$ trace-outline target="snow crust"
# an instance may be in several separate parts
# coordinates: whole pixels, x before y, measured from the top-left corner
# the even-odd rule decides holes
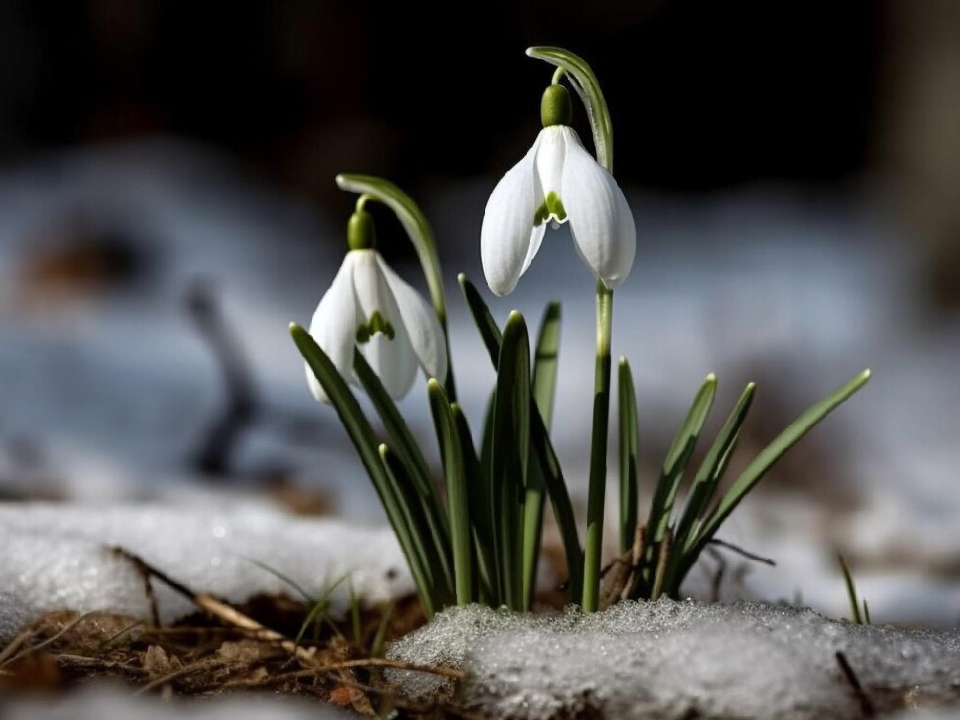
[[[214,699],[162,701],[154,697],[134,697],[128,688],[120,687],[113,689],[108,686],[95,688],[56,699],[43,698],[21,699],[0,705],[5,720],[127,720],[132,717],[142,720],[335,720],[353,716],[324,705],[254,694]]]
[[[37,503],[0,505],[0,639],[8,638],[46,612],[65,609],[81,612],[108,611],[148,619],[150,608],[142,577],[130,562],[109,549],[120,546],[196,591],[207,591],[236,603],[260,593],[280,593],[297,597],[297,591],[252,561],[263,563],[286,576],[314,596],[343,575],[348,576],[331,598],[333,612],[342,612],[346,607],[350,582],[357,596],[371,603],[406,595],[414,590],[401,552],[390,529],[369,530],[339,520],[294,518],[263,504],[246,503],[213,505],[197,502],[190,506],[124,505],[102,507]],[[153,581],[162,622],[192,612],[191,604],[161,583]]]
[[[889,712],[915,704],[939,703],[960,697],[960,635],[956,632],[908,631],[888,626],[861,626],[830,620],[812,611],[788,606],[745,603],[729,605],[666,601],[626,602],[594,615],[572,610],[552,615],[523,615],[473,606],[452,609],[439,614],[430,624],[390,646],[389,657],[414,663],[451,665],[468,671],[461,691],[467,705],[488,716],[536,720],[572,716],[649,719],[702,717],[776,719],[861,718],[860,702],[839,668],[836,653],[842,651],[877,709]],[[395,670],[391,675],[413,697],[428,697],[451,688],[434,676]]]

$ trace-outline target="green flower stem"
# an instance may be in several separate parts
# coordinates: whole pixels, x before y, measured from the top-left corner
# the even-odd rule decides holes
[[[598,610],[606,477],[606,456],[608,436],[613,298],[613,292],[598,281],[597,290],[597,329],[593,421],[590,466],[582,605],[584,611],[591,612]]]

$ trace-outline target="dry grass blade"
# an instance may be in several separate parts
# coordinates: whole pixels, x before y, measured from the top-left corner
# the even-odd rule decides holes
[[[34,646],[29,647],[14,655],[3,660],[0,666],[5,666],[31,654],[35,653],[52,644],[72,630],[85,620],[96,614],[91,612],[79,616],[65,626],[59,631],[52,636]]]

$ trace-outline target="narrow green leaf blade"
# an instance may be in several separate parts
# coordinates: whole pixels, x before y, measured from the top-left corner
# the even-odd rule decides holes
[[[298,349],[330,400],[357,451],[366,470],[376,490],[413,575],[424,611],[431,618],[435,611],[431,598],[431,587],[417,557],[411,537],[411,532],[419,532],[420,528],[410,528],[407,524],[380,458],[376,437],[353,394],[328,357],[304,328],[295,323],[290,324],[290,333]]]
[[[436,549],[422,531],[426,524],[422,507],[418,502],[415,489],[406,467],[395,452],[385,444],[380,444],[378,450],[381,460],[399,509],[407,526],[411,529],[410,536],[412,546],[419,563],[424,580],[429,586],[435,607],[441,607],[454,595],[444,573],[442,563]]]
[[[441,384],[436,379],[430,379],[427,384],[431,410],[439,431],[447,485],[447,499],[454,564],[455,585],[457,605],[464,605],[474,602],[472,554],[472,530],[469,508],[469,497],[466,478],[466,472],[460,440],[448,397]]]
[[[515,311],[510,314],[505,327],[499,356],[494,417],[493,466],[493,480],[498,484],[497,493],[499,500],[495,522],[501,533],[501,562],[506,603],[513,610],[523,610],[522,569],[527,563],[522,558],[522,513],[529,452],[531,399],[530,382],[530,351],[526,324],[521,314]]]
[[[620,357],[618,378],[620,474],[620,551],[621,555],[629,551],[633,545],[638,515],[638,462],[639,442],[636,397],[630,366],[626,358]]]
[[[449,554],[450,549],[448,521],[437,489],[431,478],[430,470],[418,445],[405,421],[377,375],[369,365],[358,349],[354,355],[354,367],[357,377],[378,414],[391,439],[391,449],[399,458],[406,470],[405,474],[413,480],[417,496],[423,508],[425,519],[431,535],[434,555],[440,560],[443,577],[451,588],[453,583],[452,560]]]
[[[854,581],[851,572],[847,563],[842,555],[838,554],[838,560],[843,574],[849,601],[851,608],[851,621],[856,624],[863,624],[863,619],[861,612]]]
[[[545,427],[549,430],[551,424],[555,395],[561,322],[561,305],[552,301],[547,307],[542,318],[534,355],[532,390],[535,403]],[[532,607],[539,561],[542,529],[545,485],[540,464],[535,454],[530,454],[528,462],[527,481],[525,493],[523,525],[523,606],[528,609]]]
[[[648,537],[652,547],[661,541],[666,531],[681,478],[712,405],[716,390],[716,377],[710,373],[699,389],[685,418],[675,435],[662,466],[651,507],[647,527]]]
[[[756,383],[749,383],[745,388],[732,411],[725,421],[699,468],[689,491],[686,507],[675,532],[675,546],[678,558],[687,546],[691,531],[695,529],[697,520],[706,512],[726,465],[729,460],[729,453],[736,441],[741,427],[751,406],[755,392]]]
[[[723,495],[716,509],[699,534],[697,543],[698,553],[713,536],[723,522],[741,501],[785,452],[831,412],[858,391],[870,378],[872,372],[868,369],[863,371],[810,408],[789,426],[755,458],[734,483]]]
[[[495,556],[495,535],[491,522],[491,509],[489,485],[483,472],[473,444],[472,434],[466,417],[457,403],[452,403],[451,407],[463,456],[470,507],[470,518],[473,528],[478,568],[480,597],[482,601],[497,607],[501,603],[494,593],[496,567]]]
[[[496,369],[499,357],[502,335],[489,309],[476,288],[466,277],[465,273],[459,273],[458,279],[463,295],[493,364]]]
[[[582,590],[583,566],[583,553],[579,540],[575,516],[559,462],[545,426],[539,412],[531,412],[531,442],[534,453],[538,460],[564,547],[569,576],[570,597],[579,601]],[[458,277],[463,292],[491,358],[494,369],[498,368],[502,335],[485,304],[473,284],[461,273]],[[492,476],[492,462],[488,462],[492,440],[493,402],[488,410],[481,455],[481,463],[485,476]],[[500,548],[495,555],[499,559],[504,554]]]
[[[541,322],[534,354],[533,381],[533,395],[545,427],[549,430],[552,423],[558,368],[558,359],[561,325],[561,305],[557,302],[552,302],[547,305]]]

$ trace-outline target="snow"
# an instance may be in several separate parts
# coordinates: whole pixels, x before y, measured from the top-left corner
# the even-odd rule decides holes
[[[909,631],[887,626],[859,626],[826,618],[810,610],[787,606],[744,603],[729,605],[664,600],[655,603],[626,602],[600,613],[586,614],[573,610],[551,615],[523,615],[474,606],[446,610],[426,626],[390,645],[388,657],[415,663],[448,665],[464,669],[468,675],[460,696],[468,707],[488,716],[537,720],[560,716],[602,716],[637,720],[704,717],[775,719],[860,718],[860,703],[839,668],[835,653],[843,652],[875,706],[882,711],[951,700],[960,697],[960,636],[959,632]],[[390,675],[413,697],[428,697],[444,689],[444,683],[433,676],[393,670]]]
[[[44,698],[21,699],[6,703],[0,702],[0,711],[6,720],[126,720],[131,717],[140,720],[265,720],[334,720],[354,716],[321,704],[259,695],[247,694],[243,696],[186,701],[182,700],[162,701],[154,697],[133,697],[128,688],[107,686],[94,688],[54,699]]]
[[[129,562],[109,549],[119,545],[197,592],[206,591],[236,603],[261,593],[280,593],[297,597],[297,592],[252,561],[262,562],[298,584],[313,597],[342,576],[348,576],[331,598],[333,613],[345,611],[351,582],[357,597],[374,604],[414,592],[402,553],[390,529],[365,529],[340,520],[294,518],[261,503],[200,500],[195,497],[189,504],[90,506],[33,503],[0,505],[0,640],[11,637],[24,625],[53,610],[106,611],[149,619],[149,603],[142,578]],[[153,581],[162,621],[168,622],[193,610],[189,602],[159,582]]]

